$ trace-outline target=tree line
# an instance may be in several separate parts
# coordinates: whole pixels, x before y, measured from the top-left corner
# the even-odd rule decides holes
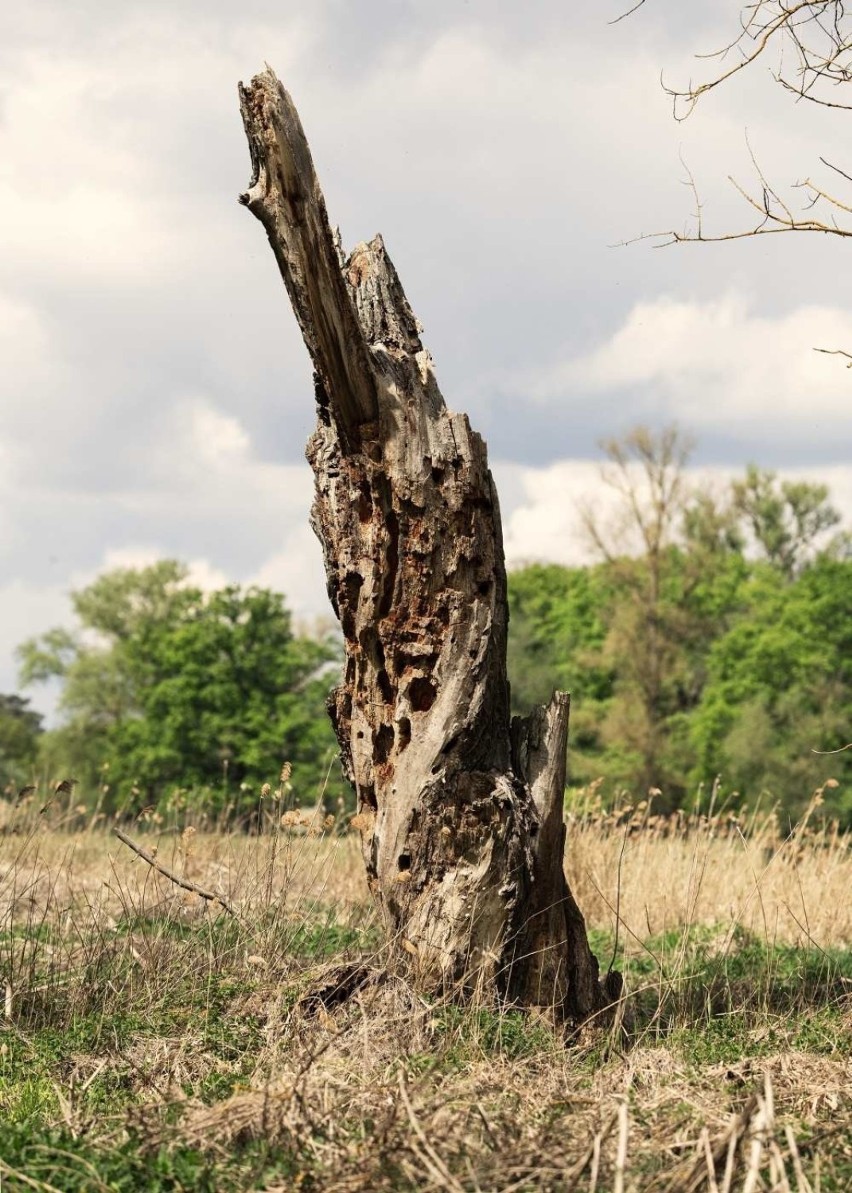
[[[597,561],[581,567],[533,563],[511,573],[509,661],[513,710],[519,715],[549,698],[554,684],[572,692],[569,786],[583,786],[602,778],[604,793],[627,792],[668,812],[717,791],[717,800],[777,802],[791,819],[800,814],[814,788],[831,778],[829,813],[852,820],[852,702],[852,539],[820,483],[790,482],[753,465],[720,492],[687,483],[691,441],[674,427],[658,433],[639,428],[606,444],[603,477],[615,497],[608,520],[590,508],[581,513]],[[302,801],[346,795],[324,702],[339,672],[341,652],[337,634],[297,631],[279,593],[234,587],[207,594],[189,583],[184,565],[164,560],[146,568],[112,570],[72,596],[76,627],[53,629],[19,647],[21,687],[53,681],[60,685],[58,724],[47,730],[22,694],[0,695],[0,788],[13,797],[26,785],[74,775],[82,802],[132,812],[157,803],[202,800],[210,810],[251,807],[265,783],[276,784],[283,762],[291,763],[293,787]]]
[[[9,793],[40,778],[45,788],[56,776],[71,775],[79,784],[74,794],[109,811],[136,813],[150,805],[201,802],[209,812],[250,810],[265,783],[276,786],[284,763],[289,764],[290,781],[304,802],[316,798],[320,787],[337,796],[343,785],[334,762],[337,746],[325,712],[325,699],[340,660],[340,647],[333,633],[296,633],[281,595],[265,589],[232,586],[208,594],[190,583],[186,566],[166,559],[145,568],[112,570],[71,596],[76,628],[55,628],[19,647],[21,685],[26,687],[51,681],[60,683],[59,725],[46,731],[21,696],[5,697],[0,705],[0,779]]]
[[[852,541],[823,484],[784,480],[754,465],[720,491],[688,484],[686,470],[692,445],[675,427],[656,434],[639,427],[621,439],[606,442],[603,478],[616,496],[612,520],[586,509],[583,520],[599,561],[584,567],[530,565],[510,577],[510,671],[516,712],[541,699],[554,681],[573,692],[569,779],[576,786],[603,777],[640,800],[652,794],[661,810],[674,810],[718,789],[735,804],[762,798],[796,818],[817,786],[833,778],[831,812],[848,820],[852,811],[852,752],[843,749],[852,739]]]

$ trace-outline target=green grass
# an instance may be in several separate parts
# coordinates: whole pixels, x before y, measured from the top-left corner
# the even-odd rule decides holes
[[[0,1161],[4,1190],[25,1191],[35,1187],[60,1189],[64,1193],[93,1193],[98,1190],[133,1193],[144,1190],[150,1193],[219,1193],[264,1187],[268,1182],[283,1183],[295,1172],[287,1157],[258,1142],[236,1150],[232,1156],[212,1158],[199,1149],[178,1145],[150,1150],[132,1135],[126,1139],[98,1141],[88,1136],[76,1136],[66,1129],[31,1124],[0,1125]]]
[[[457,1070],[484,1056],[509,1060],[516,1060],[542,1054],[561,1046],[559,1039],[548,1026],[519,1010],[495,1010],[485,1007],[467,1008],[450,1004],[438,1008],[429,1025],[433,1035],[433,1049],[428,1059],[444,1068]]]
[[[59,986],[53,999],[21,999],[15,1027],[0,1034],[0,1108],[7,1123],[36,1125],[52,1123],[77,1058],[107,1056],[111,1065],[79,1094],[78,1109],[94,1115],[118,1113],[134,1102],[134,1083],[120,1071],[120,1060],[133,1042],[191,1036],[195,1047],[230,1067],[208,1073],[183,1092],[206,1103],[221,1100],[249,1079],[262,1042],[267,1010],[247,1009],[248,999],[268,993],[269,976],[242,965],[245,949],[238,947],[228,920],[215,926],[147,925],[156,946],[169,948],[151,963],[158,980],[154,999],[148,984],[128,984],[124,956],[113,956],[112,970],[103,958],[96,968],[101,982],[87,990]],[[852,951],[805,950],[769,945],[740,933],[720,948],[720,932],[704,928],[650,939],[618,959],[633,997],[635,1042],[665,1048],[697,1069],[794,1048],[818,1056],[846,1056],[852,1053],[852,1016],[849,1012]],[[407,1054],[406,1061],[418,1071],[458,1071],[483,1056],[511,1061],[545,1055],[563,1046],[545,1023],[522,1012],[438,1004],[429,1020],[429,1051]],[[287,981],[274,981],[274,1001],[284,1010],[296,1004],[301,988],[299,962],[310,964],[374,949],[376,931],[335,924],[325,911],[320,922],[304,923],[288,935]],[[602,959],[612,955],[613,940],[599,933],[593,943]],[[102,1000],[103,987],[119,983],[120,997]]]
[[[616,961],[633,996],[638,1028],[646,1043],[650,1038],[674,1046],[694,1036],[697,1053],[705,1063],[712,1060],[713,1039],[717,1042],[720,1063],[735,1046],[754,1056],[783,1044],[826,1055],[846,1055],[852,1051],[852,1019],[848,1013],[852,991],[852,949],[820,949],[768,943],[741,930],[733,932],[700,925],[682,933],[672,932],[632,944]],[[609,934],[597,933],[594,943],[601,958],[612,958],[613,940]]]
[[[618,1103],[626,1098],[630,1120],[630,1180],[643,1191],[682,1177],[692,1162],[702,1129],[717,1141],[751,1096],[773,1083],[779,1147],[788,1148],[785,1127],[792,1128],[809,1175],[820,1165],[822,1191],[852,1189],[851,1093],[844,1092],[852,1046],[852,950],[785,945],[719,924],[616,942],[609,932],[592,932],[592,945],[604,968],[613,956],[631,991],[629,1041],[606,1025],[567,1040],[540,1015],[509,1007],[460,1005],[448,999],[426,999],[395,968],[338,1005],[306,1010],[301,998],[333,967],[359,960],[382,972],[381,940],[372,917],[318,902],[258,906],[249,924],[221,914],[188,920],[152,901],[131,901],[110,920],[92,917],[86,904],[62,904],[0,933],[0,962],[12,976],[12,1015],[0,1023],[0,1185],[1,1189],[136,1190],[324,1189],[333,1175],[355,1191],[414,1189],[443,1180],[441,1164],[464,1189],[557,1189],[597,1135],[601,1140],[600,1190],[611,1189]],[[588,1169],[577,1187],[588,1188]]]

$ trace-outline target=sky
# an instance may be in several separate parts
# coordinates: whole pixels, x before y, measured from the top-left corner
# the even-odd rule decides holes
[[[643,422],[659,428],[675,420],[696,438],[695,477],[722,483],[750,462],[826,483],[847,519],[852,518],[852,372],[814,348],[852,348],[852,272],[839,262],[847,242],[828,237],[785,237],[662,248],[642,234],[688,226],[693,203],[685,171],[696,177],[707,233],[747,227],[750,214],[727,177],[753,182],[749,145],[765,175],[782,185],[825,173],[820,157],[843,164],[849,115],[787,102],[762,64],[706,98],[686,123],[676,123],[659,78],[682,83],[707,69],[695,56],[729,41],[740,7],[729,0],[649,0],[633,17],[613,26],[618,0],[577,5],[558,0],[246,0],[34,1],[0,9],[0,692],[16,690],[16,644],[72,617],[68,595],[108,568],[179,557],[206,588],[232,582],[274,586],[304,623],[327,613],[320,551],[307,523],[313,481],[302,452],[315,417],[309,363],[263,230],[236,200],[251,174],[235,86],[269,62],[298,104],[331,215],[348,247],[381,231],[425,332],[445,398],[485,435],[501,498],[508,563],[588,558],[576,504],[602,501],[599,441]],[[56,693],[33,690],[33,704],[49,712]]]

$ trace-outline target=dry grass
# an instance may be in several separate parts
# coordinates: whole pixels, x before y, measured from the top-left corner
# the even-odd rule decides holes
[[[792,838],[781,839],[770,816],[737,826],[727,816],[656,822],[644,808],[607,812],[592,802],[571,817],[568,871],[605,966],[616,948],[633,994],[634,1024],[631,1044],[599,1031],[566,1046],[542,1020],[503,1007],[461,1007],[422,996],[385,964],[354,837],[280,822],[257,837],[207,832],[131,830],[166,867],[233,904],[235,916],[160,876],[101,827],[53,828],[26,814],[0,838],[0,965],[7,995],[0,1045],[0,1170],[4,1189],[149,1189],[494,1190],[840,1190],[852,1187],[852,911],[852,856],[847,838],[817,823],[818,805]],[[372,979],[338,1002],[332,993],[352,960],[365,960]]]
[[[820,787],[800,823],[787,834],[781,832],[775,810],[739,818],[734,815],[679,814],[672,819],[650,816],[647,805],[604,810],[594,797],[579,801],[579,809],[569,822],[567,868],[578,902],[593,924],[611,924],[617,905],[625,938],[636,940],[698,924],[729,925],[777,942],[842,947],[852,945],[852,857],[847,836],[819,817],[824,791]]]

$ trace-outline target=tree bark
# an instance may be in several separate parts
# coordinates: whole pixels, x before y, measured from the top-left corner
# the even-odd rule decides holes
[[[296,108],[269,68],[239,92],[252,161],[253,179],[241,199],[267,231],[315,370],[318,424],[306,451],[316,477],[312,524],[323,546],[328,592],[345,637],[345,676],[328,701],[346,771],[357,792],[359,825],[369,883],[392,939],[422,985],[551,1008],[559,1020],[582,1021],[610,1002],[563,872],[565,830],[562,817],[569,706],[566,693],[510,724],[506,655],[508,608],[499,507],[483,441],[463,415],[448,411],[418,325],[380,235],[345,256],[331,226]]]

